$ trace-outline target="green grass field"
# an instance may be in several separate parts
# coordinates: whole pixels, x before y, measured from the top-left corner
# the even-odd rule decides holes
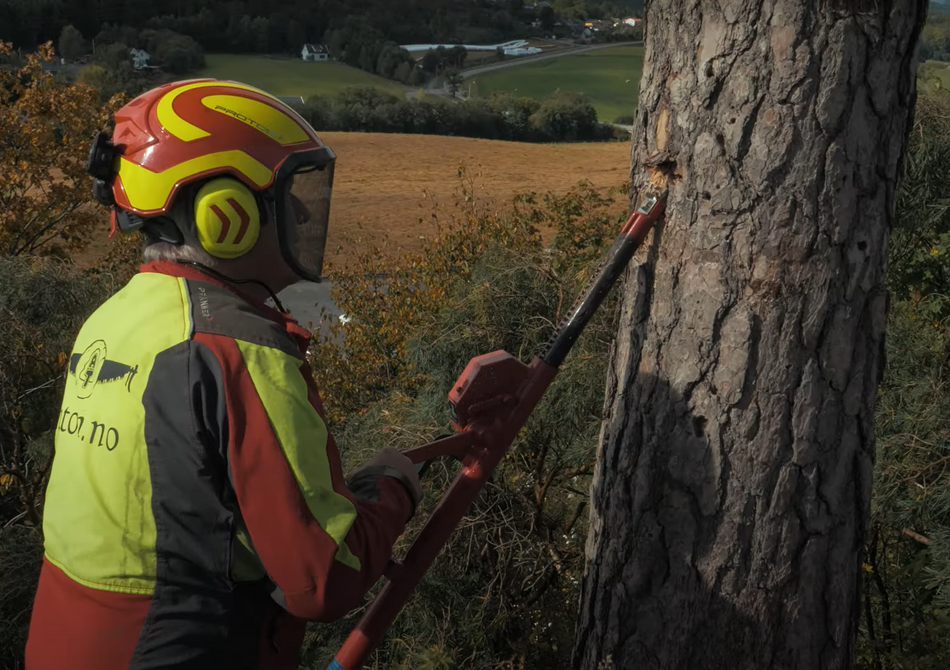
[[[585,93],[590,97],[602,122],[613,122],[616,117],[633,115],[637,104],[638,89],[643,63],[643,48],[638,46],[620,46],[586,53],[517,66],[477,76],[465,82],[473,81],[472,94],[483,96],[495,91],[505,91],[525,97],[544,99],[557,90]]]
[[[358,69],[334,62],[304,62],[298,59],[264,57],[260,56],[207,54],[205,67],[198,76],[234,80],[254,86],[278,96],[301,96],[306,98],[311,95],[337,92],[351,86],[373,86],[399,96],[403,96],[404,86]]]

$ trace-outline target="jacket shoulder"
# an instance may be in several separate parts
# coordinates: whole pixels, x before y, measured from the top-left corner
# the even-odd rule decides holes
[[[222,336],[256,345],[275,349],[299,359],[303,359],[303,354],[292,336],[280,325],[262,315],[243,299],[231,292],[214,284],[192,280],[186,280],[186,286],[189,299],[194,334],[200,333]]]

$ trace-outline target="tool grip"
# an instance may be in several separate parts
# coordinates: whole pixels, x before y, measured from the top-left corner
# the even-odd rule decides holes
[[[418,463],[417,468],[417,476],[421,479],[423,478],[433,463],[443,455],[450,455],[454,459],[460,463],[464,460],[462,455],[457,453],[449,453],[447,454],[442,454]],[[442,440],[455,437],[456,434],[449,433],[440,435],[433,440],[433,444]]]

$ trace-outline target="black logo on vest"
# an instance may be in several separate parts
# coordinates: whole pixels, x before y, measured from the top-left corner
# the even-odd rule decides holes
[[[104,340],[97,340],[91,344],[80,354],[71,355],[69,373],[74,379],[76,398],[86,399],[91,396],[99,384],[106,384],[124,380],[127,391],[131,393],[131,385],[138,372],[138,366],[132,367],[107,359],[107,346]],[[92,419],[87,422],[86,416],[67,407],[62,412],[58,427],[58,431],[77,437],[81,440],[98,447],[104,447],[110,452],[115,450],[120,440],[118,429]]]
[[[99,383],[109,383],[124,379],[127,390],[131,393],[131,384],[138,371],[138,366],[133,367],[113,361],[107,359],[107,346],[103,340],[97,340],[88,346],[82,354],[73,354],[70,360],[70,373],[75,379],[77,398],[84,399],[90,397]]]

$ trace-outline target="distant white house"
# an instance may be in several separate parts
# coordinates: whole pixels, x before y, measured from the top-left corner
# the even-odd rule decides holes
[[[325,61],[329,60],[329,53],[327,47],[323,45],[315,45],[307,43],[303,47],[301,53],[301,59],[305,61]]]
[[[132,48],[130,51],[130,56],[132,60],[133,67],[138,70],[144,69],[149,67],[150,58],[150,54],[146,51]]]
[[[624,18],[623,23],[627,25],[632,27],[636,27],[641,20],[641,19],[634,18],[630,17],[632,18]]]

